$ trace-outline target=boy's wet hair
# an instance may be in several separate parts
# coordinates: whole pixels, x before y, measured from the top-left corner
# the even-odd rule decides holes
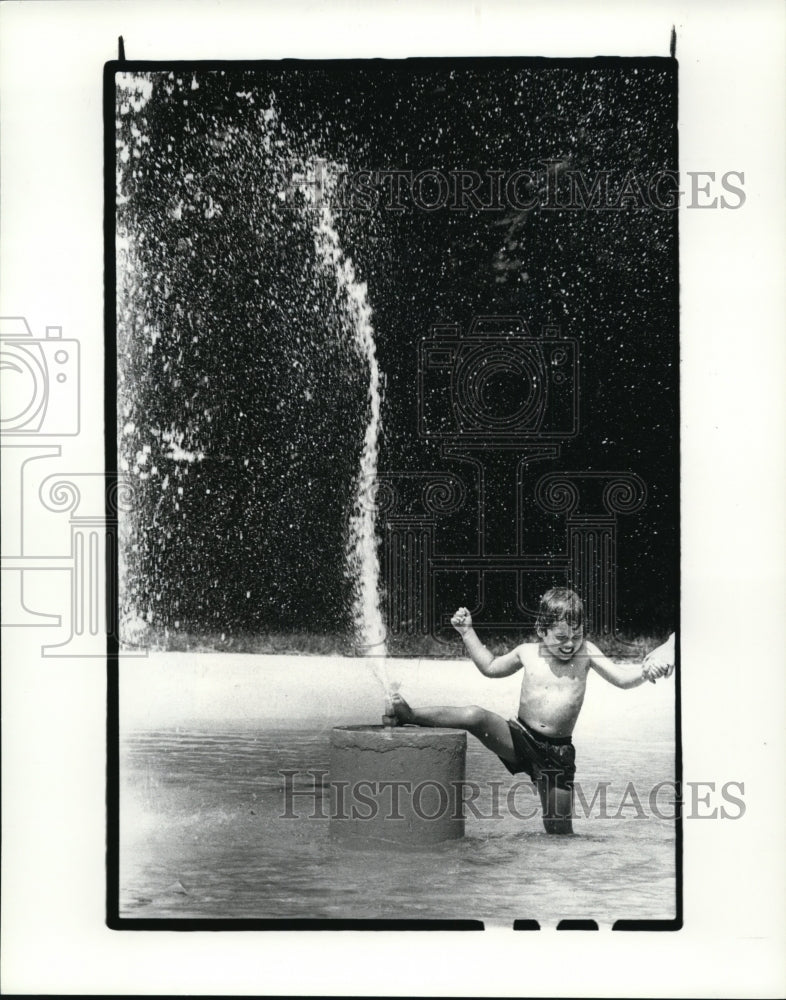
[[[576,593],[570,588],[551,588],[542,596],[535,630],[545,630],[562,621],[566,621],[571,628],[578,628],[584,624],[584,609],[582,601]]]

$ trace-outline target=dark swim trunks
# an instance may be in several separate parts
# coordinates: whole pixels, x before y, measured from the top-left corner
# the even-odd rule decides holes
[[[500,758],[510,773],[515,774],[525,772],[536,782],[553,782],[555,787],[563,789],[571,789],[575,775],[575,750],[571,737],[553,737],[538,733],[521,720],[509,720],[509,726],[517,760],[513,764]]]

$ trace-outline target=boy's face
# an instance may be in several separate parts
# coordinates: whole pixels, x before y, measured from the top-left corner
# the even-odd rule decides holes
[[[571,626],[567,621],[563,620],[554,624],[547,629],[539,629],[538,633],[546,649],[556,658],[566,662],[571,659],[581,646],[584,638],[583,625]]]

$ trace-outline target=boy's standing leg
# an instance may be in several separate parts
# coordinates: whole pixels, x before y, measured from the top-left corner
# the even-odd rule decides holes
[[[568,835],[573,833],[572,823],[573,809],[573,788],[560,787],[555,780],[556,776],[554,772],[545,772],[537,782],[537,786],[541,801],[543,813],[543,822],[547,833],[554,834]]]

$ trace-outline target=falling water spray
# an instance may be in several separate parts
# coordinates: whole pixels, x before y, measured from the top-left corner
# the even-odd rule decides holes
[[[279,117],[274,94],[256,115],[238,114],[238,121],[191,109],[192,92],[201,94],[202,81],[195,76],[182,102],[201,129],[174,160],[172,151],[150,151],[158,132],[136,118],[151,100],[157,130],[175,114],[168,101],[178,81],[130,77],[118,91],[118,118],[126,123],[118,159],[119,338],[129,377],[121,382],[121,460],[139,481],[148,483],[149,503],[163,508],[160,547],[144,549],[147,577],[134,566],[125,574],[128,606],[140,621],[179,625],[179,594],[169,594],[157,605],[168,572],[167,551],[186,536],[191,512],[180,508],[210,476],[216,459],[214,440],[222,446],[229,416],[216,410],[204,383],[231,375],[236,362],[217,335],[227,311],[217,297],[225,285],[239,290],[237,321],[247,347],[263,329],[273,332],[262,353],[290,350],[295,379],[307,369],[313,378],[293,384],[286,400],[290,405],[301,385],[309,401],[332,372],[363,399],[341,462],[341,488],[330,516],[339,517],[350,499],[343,546],[344,572],[351,591],[351,613],[356,648],[390,697],[385,628],[380,608],[380,564],[374,496],[381,429],[382,377],[377,357],[372,313],[366,286],[343,247],[333,212],[342,166],[317,157],[314,139],[289,131]],[[150,371],[163,378],[185,405],[171,415],[155,396],[154,419],[141,410],[142,393],[128,393],[122,386],[146,384],[139,378]],[[271,479],[279,468],[260,448],[274,449],[278,443],[247,431],[245,414],[240,413],[247,451]],[[280,261],[304,262],[305,285],[298,293]],[[148,538],[142,519],[126,528],[126,553]],[[283,394],[289,392],[282,365],[272,364],[271,385]],[[294,455],[315,443],[307,431],[292,442]],[[254,398],[250,410],[260,419],[267,415],[268,401]],[[167,169],[168,186],[150,182],[158,166]],[[268,292],[259,304],[247,288],[252,283]],[[149,159],[146,188],[135,170]],[[205,288],[193,295],[195,273],[204,276]],[[254,94],[244,89],[235,98],[253,103]],[[139,219],[156,228],[149,238]],[[298,308],[302,309],[302,345],[298,329]],[[238,372],[237,384],[246,387],[245,372]],[[285,482],[290,470],[282,467],[278,478]]]
[[[380,573],[375,504],[373,498],[376,480],[381,429],[382,381],[376,353],[375,335],[366,284],[358,279],[353,260],[343,251],[329,200],[334,178],[322,160],[307,164],[308,182],[302,186],[314,213],[315,246],[320,266],[334,276],[342,325],[354,350],[366,366],[368,373],[368,417],[355,487],[355,494],[348,529],[346,569],[354,587],[353,616],[357,652],[370,659],[372,671],[383,687],[386,698],[386,714],[392,715],[391,696],[399,687],[388,678],[386,633],[380,607],[379,590]],[[316,182],[318,172],[322,183]]]

